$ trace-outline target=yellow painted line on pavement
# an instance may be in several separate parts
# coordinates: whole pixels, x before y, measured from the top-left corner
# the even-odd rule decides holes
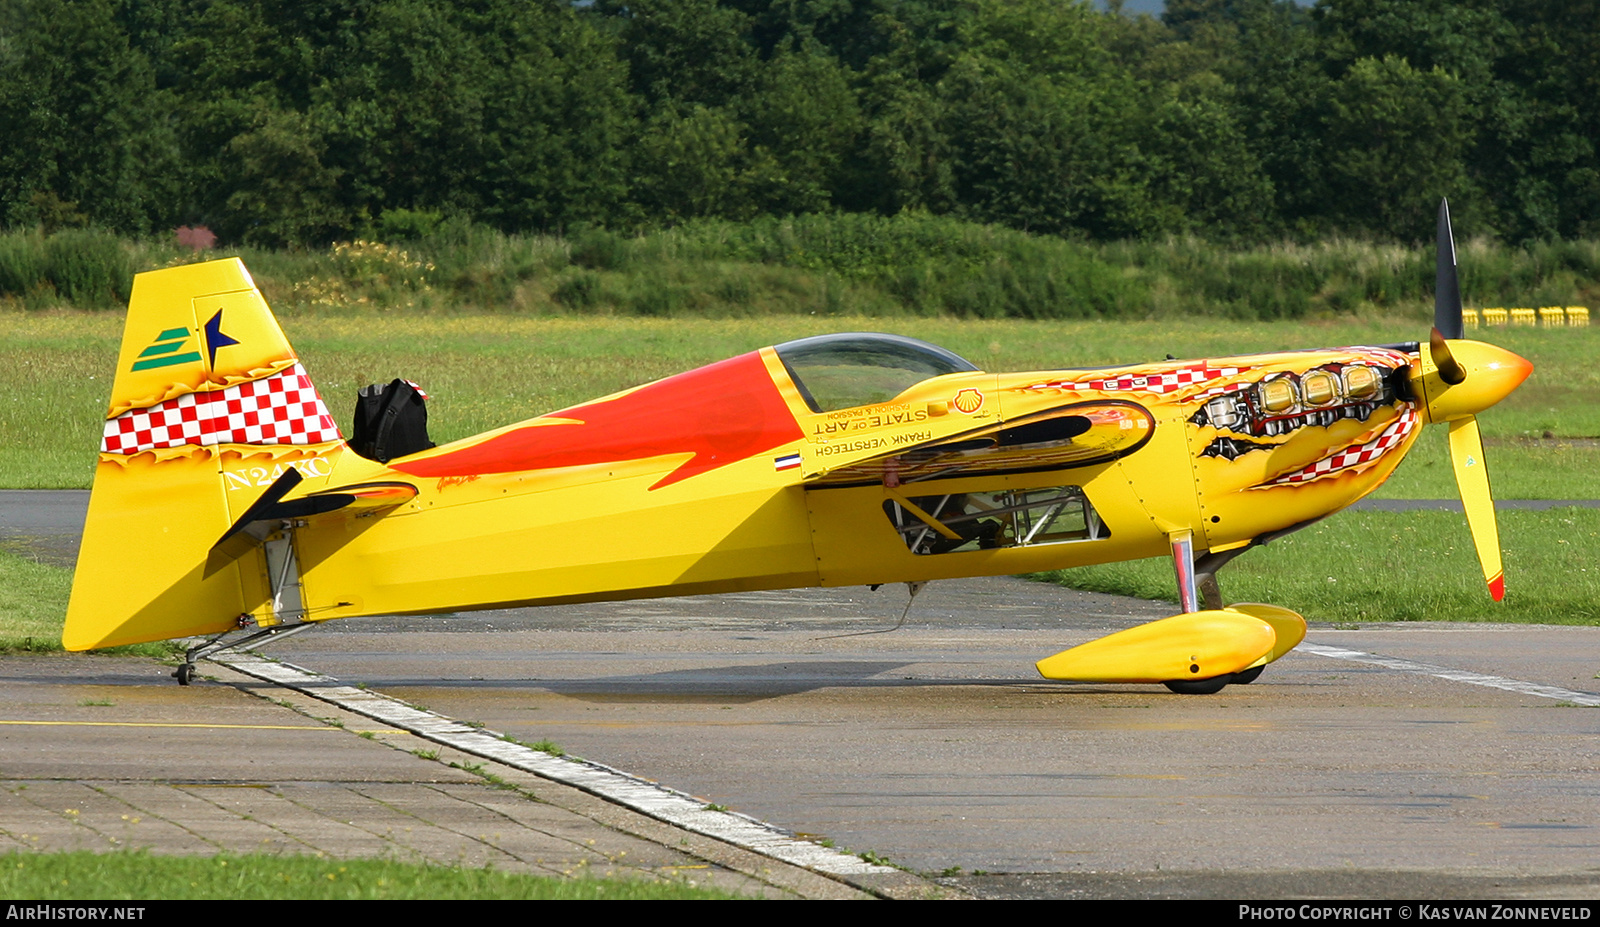
[[[292,725],[264,725],[163,722],[106,722],[15,720],[0,719],[0,725],[41,726],[87,726],[132,727],[195,728],[268,730],[327,731],[341,731],[360,734],[368,731],[326,726]],[[370,733],[390,733],[393,729],[372,729]]]

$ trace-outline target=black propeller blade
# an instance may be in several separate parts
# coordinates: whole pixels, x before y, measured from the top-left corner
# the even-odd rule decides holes
[[[1439,207],[1437,225],[1435,308],[1434,325],[1446,339],[1461,340],[1464,336],[1463,312],[1457,273],[1456,251],[1447,200],[1442,198]]]

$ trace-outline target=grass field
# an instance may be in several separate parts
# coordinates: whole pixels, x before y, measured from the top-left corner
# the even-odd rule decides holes
[[[310,856],[236,855],[225,854],[208,857],[168,857],[139,852],[96,853],[0,854],[0,897],[35,901],[252,900],[714,900],[734,897],[680,882],[656,882],[596,877],[560,878],[508,873],[487,869],[421,865],[391,861],[363,859],[337,860]]]
[[[0,652],[58,650],[71,582],[71,573],[65,569],[32,561],[0,550]]]
[[[348,421],[358,387],[405,375],[430,392],[430,426],[436,441],[447,442],[771,343],[830,331],[879,330],[916,336],[942,344],[989,370],[1031,370],[1140,362],[1172,354],[1183,357],[1406,340],[1426,336],[1425,324],[1413,320],[1245,323],[1212,319],[1183,322],[1046,322],[773,316],[759,319],[691,319],[527,318],[496,315],[433,315],[285,312],[280,321],[337,419]],[[0,488],[86,488],[89,484],[122,323],[112,314],[61,311],[0,313]],[[1492,340],[1533,360],[1536,373],[1514,396],[1479,419],[1489,444],[1497,495],[1503,498],[1600,498],[1600,389],[1599,326],[1585,329],[1493,329]],[[1380,495],[1397,498],[1447,498],[1456,495],[1441,429],[1432,429]]]
[[[17,652],[48,652],[61,650],[61,638],[72,579],[71,571],[0,550],[0,653]],[[137,655],[162,659],[181,653],[181,646],[168,642],[155,642],[111,648],[104,652]]]
[[[776,316],[753,319],[626,319],[306,310],[281,313],[281,322],[336,417],[347,420],[357,387],[405,375],[430,392],[430,423],[434,439],[443,443],[771,343],[828,331],[883,330],[934,340],[992,370],[1021,370],[1138,362],[1171,354],[1182,357],[1398,341],[1426,334],[1417,320],[1078,322]],[[1462,517],[1446,513],[1347,513],[1239,559],[1222,574],[1228,599],[1273,601],[1322,620],[1409,620],[1427,618],[1596,623],[1596,512],[1509,512],[1502,518],[1508,597],[1501,607],[1488,602]],[[122,323],[114,314],[35,310],[0,315],[0,488],[87,488]],[[1534,361],[1535,374],[1516,394],[1481,417],[1497,495],[1501,499],[1600,499],[1600,351],[1600,327],[1585,329],[1491,329],[1484,336]],[[10,646],[34,646],[58,633],[67,587],[65,572],[0,556],[0,637]],[[1378,498],[1455,498],[1456,492],[1442,428],[1429,428]],[[1173,596],[1170,564],[1159,560],[1067,571],[1058,578],[1072,585],[1157,598]]]

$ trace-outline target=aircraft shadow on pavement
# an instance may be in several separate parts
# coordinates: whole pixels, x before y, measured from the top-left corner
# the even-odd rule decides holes
[[[537,689],[590,702],[604,703],[650,701],[673,702],[753,702],[829,688],[865,688],[1034,685],[1038,680],[1008,679],[945,679],[903,675],[903,670],[918,664],[902,661],[786,661],[676,670],[640,675],[635,674],[566,679],[532,678],[461,679],[371,678],[362,681],[378,691],[416,687],[436,689],[519,690]]]

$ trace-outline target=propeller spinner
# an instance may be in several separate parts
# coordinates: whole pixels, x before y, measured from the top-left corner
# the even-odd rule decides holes
[[[1419,352],[1421,363],[1411,379],[1425,422],[1447,423],[1454,474],[1489,591],[1495,602],[1504,598],[1504,584],[1496,517],[1476,414],[1496,404],[1517,388],[1532,372],[1532,364],[1514,353],[1480,342],[1463,340],[1464,326],[1454,243],[1447,202],[1442,199],[1439,207],[1434,327],[1427,347]]]

